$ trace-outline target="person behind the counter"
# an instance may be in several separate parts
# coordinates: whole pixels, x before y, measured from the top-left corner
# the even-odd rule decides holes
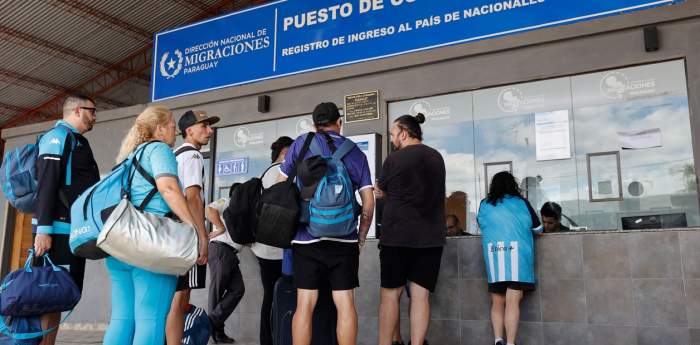
[[[562,224],[561,223],[562,213],[562,209],[560,205],[554,202],[545,202],[541,208],[540,213],[541,218],[543,227],[545,233],[562,232],[570,231],[570,229]]]

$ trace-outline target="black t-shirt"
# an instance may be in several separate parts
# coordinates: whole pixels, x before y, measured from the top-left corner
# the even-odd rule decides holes
[[[386,194],[385,204],[383,212],[380,240],[381,245],[420,248],[443,246],[445,242],[446,226],[444,207],[445,201],[445,168],[444,161],[439,152],[422,144],[405,147],[390,154],[384,162],[378,185]]]

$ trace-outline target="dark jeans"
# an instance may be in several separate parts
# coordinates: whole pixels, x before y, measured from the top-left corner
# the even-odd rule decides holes
[[[243,280],[239,266],[239,262],[236,251],[229,245],[214,241],[209,243],[209,252],[208,257],[211,276],[208,304],[209,306],[209,317],[215,330],[224,328],[225,320],[232,314],[244,295],[245,289]]]
[[[260,345],[273,345],[272,334],[272,329],[271,314],[274,295],[274,287],[277,280],[281,277],[282,271],[282,260],[269,260],[258,257],[260,268],[260,275],[264,291],[263,303],[261,307],[260,336]]]

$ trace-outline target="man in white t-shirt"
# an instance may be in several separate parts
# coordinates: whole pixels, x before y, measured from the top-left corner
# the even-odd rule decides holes
[[[227,231],[223,217],[224,212],[230,203],[230,199],[239,183],[235,183],[230,188],[228,198],[222,198],[209,204],[206,209],[206,217],[212,223],[214,230],[210,233],[209,254],[210,281],[208,301],[208,311],[213,330],[212,337],[215,343],[232,343],[234,340],[226,335],[224,331],[225,321],[233,312],[241,300],[245,292],[245,287],[239,265],[237,254],[243,246],[234,242]]]
[[[189,306],[191,289],[200,289],[205,287],[206,275],[206,267],[208,252],[208,237],[204,223],[204,163],[202,155],[199,150],[208,143],[213,133],[211,126],[219,121],[219,117],[209,117],[206,112],[189,110],[178,120],[178,127],[185,143],[176,149],[175,153],[178,164],[178,177],[189,209],[197,225],[199,241],[199,255],[196,265],[185,275],[179,277],[176,290],[167,320],[166,329],[167,345],[181,345],[184,328],[184,316]]]

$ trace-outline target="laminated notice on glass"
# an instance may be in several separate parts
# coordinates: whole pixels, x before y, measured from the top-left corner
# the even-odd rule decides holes
[[[247,174],[248,170],[248,158],[237,158],[239,159],[226,160],[217,162],[216,171],[217,176],[236,175]]]
[[[370,176],[376,177],[377,168],[381,165],[381,147],[380,149],[381,135],[374,133],[364,134],[349,136],[347,137],[354,142],[357,146],[365,155],[369,164]],[[375,212],[376,217],[373,218],[367,237],[370,238],[376,238],[376,222],[379,215]],[[356,193],[357,202],[361,204],[361,198],[358,190]]]
[[[652,128],[654,129],[649,129],[633,131],[618,131],[618,140],[622,149],[627,150],[644,149],[662,147],[662,133],[660,128]]]
[[[346,123],[356,122],[379,119],[379,91],[372,91],[370,92],[366,92],[345,96],[345,107],[344,105],[345,119]]]
[[[558,111],[545,112],[535,114],[536,155],[537,161],[542,161],[563,159],[567,159],[571,158],[570,136],[569,129],[569,110],[560,110]]]

